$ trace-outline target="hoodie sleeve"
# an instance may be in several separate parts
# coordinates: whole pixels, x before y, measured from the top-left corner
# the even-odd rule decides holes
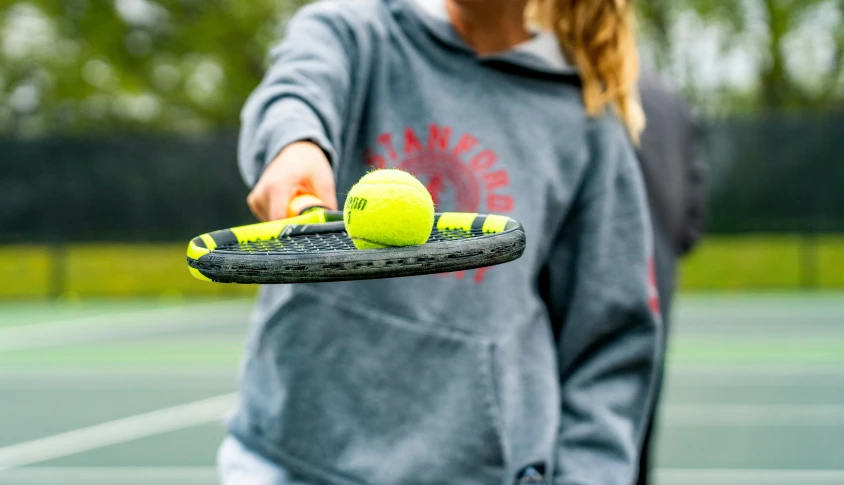
[[[576,202],[561,231],[548,263],[546,297],[558,338],[558,359],[561,384],[561,420],[553,485],[628,485],[633,482],[638,462],[638,451],[654,386],[658,340],[661,336],[658,300],[652,282],[650,227],[643,184],[634,154],[620,124],[614,118],[592,119],[588,138],[590,167],[581,185]]]
[[[242,126],[239,147],[239,166],[246,183],[251,186],[255,184],[266,166],[286,146],[297,141],[308,140],[320,145],[333,165],[340,150],[341,132],[352,82],[352,66],[354,62],[354,34],[337,6],[323,2],[302,8],[289,22],[284,40],[271,52],[271,65],[263,80],[247,101],[241,115]]]

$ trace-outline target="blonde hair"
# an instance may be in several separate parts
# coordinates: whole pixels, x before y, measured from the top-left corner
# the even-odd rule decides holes
[[[637,85],[639,73],[639,61],[636,43],[635,25],[632,0],[529,0],[527,13],[529,21],[539,27],[555,33],[565,54],[578,69],[583,85],[583,98],[587,113],[592,116],[600,115],[608,106],[615,109],[636,144],[645,125],[645,117],[639,99]]]

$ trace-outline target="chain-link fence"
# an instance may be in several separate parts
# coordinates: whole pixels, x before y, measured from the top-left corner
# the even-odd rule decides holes
[[[147,263],[146,287],[124,283],[127,291],[154,291],[183,276],[180,245],[192,236],[213,229],[254,221],[244,204],[247,191],[236,168],[237,133],[227,132],[193,138],[138,135],[103,139],[51,139],[32,141],[0,140],[0,249],[15,244],[41,248],[28,267],[21,266],[12,250],[0,259],[0,266],[18,265],[14,278],[30,278],[39,273],[40,294],[59,295],[71,287],[89,284],[88,277],[98,266],[103,274],[120,273],[112,268],[134,249],[125,243],[171,243],[159,254],[175,254],[169,270]],[[840,263],[844,274],[844,250],[839,250],[839,234],[844,234],[844,117],[766,119],[734,119],[705,123],[710,192],[709,245],[703,252],[709,261],[692,261],[691,287],[718,287],[730,277],[708,274],[719,260],[730,261],[730,271],[743,262],[752,263],[761,287],[838,287],[835,265]],[[744,239],[743,247],[717,241],[717,237]],[[96,294],[119,285],[109,279]],[[740,279],[732,278],[732,285],[753,285]],[[103,248],[112,248],[110,257],[99,257],[107,252]],[[751,248],[745,243],[753,238],[756,242]],[[109,243],[92,248],[89,243]]]

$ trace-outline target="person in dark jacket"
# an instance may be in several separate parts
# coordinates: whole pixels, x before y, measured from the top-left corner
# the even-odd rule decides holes
[[[646,184],[654,234],[654,250],[657,287],[664,324],[666,330],[670,322],[678,259],[689,253],[697,244],[703,234],[706,202],[705,169],[700,128],[683,98],[663,82],[655,73],[644,70],[639,82],[641,101],[647,120],[647,126],[642,136],[638,152]],[[651,419],[643,442],[639,471],[638,485],[649,484],[650,452],[655,418],[664,369],[666,339],[662,341],[662,366],[657,393],[651,408]]]

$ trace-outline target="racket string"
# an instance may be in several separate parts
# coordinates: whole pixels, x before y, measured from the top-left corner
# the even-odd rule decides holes
[[[336,251],[356,250],[353,244],[344,231],[337,233],[313,234],[286,236],[270,240],[254,241],[228,246],[222,249],[244,252],[301,253]]]
[[[450,241],[470,238],[484,236],[490,234],[484,232],[480,229],[471,229],[471,230],[447,228],[441,229],[434,228],[428,242],[433,242]]]
[[[218,247],[216,251],[221,251],[245,253],[301,253],[351,251],[357,250],[345,230],[337,232],[294,235],[265,240],[252,241]],[[445,242],[484,236],[489,235],[480,229],[474,229],[468,230],[447,228],[442,230],[434,228],[427,243]]]

